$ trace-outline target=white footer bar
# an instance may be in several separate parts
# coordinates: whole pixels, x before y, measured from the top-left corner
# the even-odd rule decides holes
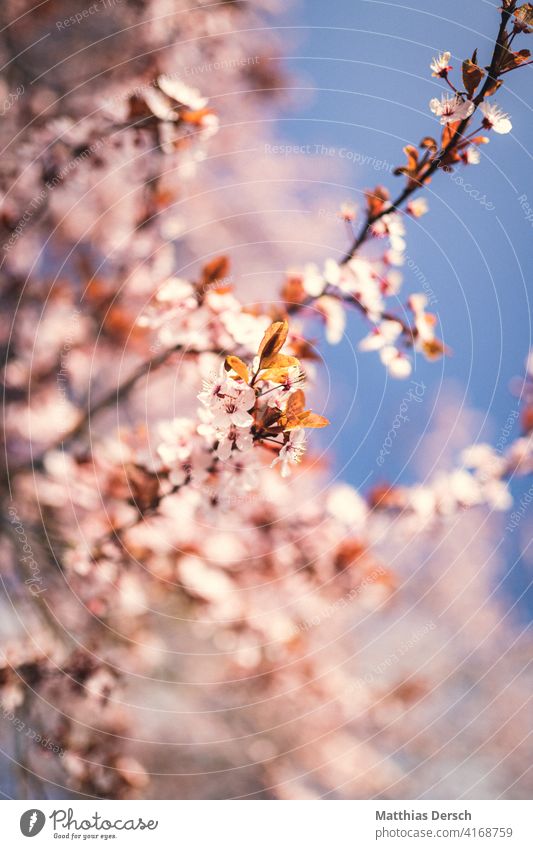
[[[2,845],[8,848],[23,846],[43,847],[67,845],[183,847],[187,849],[214,849],[227,846],[233,849],[283,849],[300,846],[306,849],[355,849],[405,847],[409,849],[434,849],[450,847],[496,847],[500,849],[533,849],[533,803],[526,801],[326,801],[33,801],[6,801],[2,803]]]

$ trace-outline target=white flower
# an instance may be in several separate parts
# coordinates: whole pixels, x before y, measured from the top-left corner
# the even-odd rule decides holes
[[[190,282],[176,277],[168,279],[158,290],[156,294],[156,300],[162,302],[170,302],[174,304],[183,304],[193,309],[197,305],[197,301],[194,295],[194,289]]]
[[[203,381],[203,390],[199,393],[198,398],[207,408],[211,407],[216,400],[222,398],[227,391],[229,391],[230,381],[222,363],[219,370],[219,373],[211,376]]]
[[[326,338],[329,344],[338,344],[343,338],[346,322],[346,317],[345,310],[341,302],[336,298],[329,296],[322,296],[316,303],[316,307],[324,317],[326,325]]]
[[[345,221],[350,222],[354,221],[356,217],[356,208],[353,204],[348,202],[345,202],[341,204],[339,213],[341,218]]]
[[[397,269],[390,269],[381,279],[381,288],[384,295],[389,296],[398,294],[401,288],[403,280],[402,274]]]
[[[332,488],[327,497],[326,506],[328,511],[333,517],[353,530],[361,530],[363,526],[368,513],[368,509],[365,501],[354,488],[346,484],[338,484]]]
[[[505,511],[510,509],[513,503],[513,499],[505,482],[498,480],[491,479],[484,485],[483,493],[488,506],[495,510]]]
[[[143,98],[146,104],[153,115],[161,121],[170,122],[177,121],[179,116],[175,110],[175,105],[160,90],[150,86],[143,93]]]
[[[500,107],[495,104],[485,102],[481,104],[480,109],[484,116],[483,125],[486,129],[493,129],[495,133],[506,134],[510,132],[512,128],[512,124],[507,113],[503,112]]]
[[[376,274],[371,262],[363,258],[354,257],[347,264],[340,266],[333,260],[326,261],[325,274],[327,281],[343,292],[353,295],[364,307],[370,319],[375,321],[379,320],[384,307],[380,286],[380,280]]]
[[[299,463],[306,449],[306,436],[303,428],[296,428],[290,432],[289,440],[281,449],[278,455],[271,464],[273,468],[277,463],[281,463],[281,476],[285,478],[290,475],[290,465]]]
[[[224,462],[228,460],[231,454],[234,449],[243,452],[250,450],[253,445],[253,439],[251,433],[241,428],[232,426],[227,432],[221,435],[216,452],[218,458]]]
[[[479,151],[474,145],[470,145],[465,152],[464,156],[466,163],[472,165],[479,164],[481,156]]]
[[[222,364],[219,374],[211,377],[203,382],[203,389],[198,398],[209,412],[211,421],[204,421],[205,427],[201,425],[201,434],[208,438],[211,434],[210,425],[220,434],[229,431],[232,426],[239,427],[250,427],[253,423],[253,418],[247,411],[254,406],[256,398],[254,390],[245,384],[228,377]]]
[[[428,206],[427,202],[425,198],[417,198],[410,201],[407,205],[406,209],[407,213],[411,215],[415,218],[418,218],[426,214],[428,210]]]
[[[330,258],[325,261],[324,268],[324,277],[327,283],[339,289],[344,292],[353,293],[354,289],[360,285],[363,287],[368,280],[372,281],[373,273],[371,264],[367,261],[358,257],[353,257],[348,264],[339,265],[335,260]]]
[[[405,233],[405,227],[401,215],[397,213],[387,213],[372,225],[372,231],[374,235],[381,237],[388,236],[393,250],[401,252],[406,248],[404,237]]]
[[[202,139],[205,141],[215,135],[219,131],[220,121],[218,115],[209,112],[201,118],[199,122],[202,132]]]
[[[231,336],[238,345],[242,345],[248,350],[252,352],[257,351],[264,334],[271,321],[268,316],[256,316],[251,313],[239,312],[228,310],[220,315],[220,319],[225,329]]]
[[[180,327],[182,319],[185,319],[198,308],[198,301],[195,295],[193,286],[187,281],[177,278],[168,278],[156,293],[155,300],[159,303],[150,305],[137,321],[138,325],[155,329],[167,327],[167,333],[170,328]]]
[[[224,498],[235,496],[239,497],[244,492],[248,492],[257,489],[258,481],[259,467],[255,461],[254,456],[255,452],[233,452],[227,463],[225,464],[223,473],[221,477],[219,491],[219,498],[223,502]]]
[[[254,390],[246,385],[232,381],[225,389],[224,394],[216,397],[212,402],[213,422],[216,429],[222,431],[228,430],[233,426],[247,428],[253,424],[253,418],[248,411],[254,406],[256,398]]]
[[[317,265],[313,263],[309,263],[304,268],[302,278],[302,284],[305,291],[310,297],[319,297],[323,292],[326,286],[326,282],[320,272]]]
[[[487,480],[490,478],[498,478],[504,473],[506,466],[506,462],[504,458],[497,454],[491,446],[485,443],[480,443],[469,447],[462,452],[462,460],[465,466],[475,470],[480,479]]]
[[[218,437],[216,429],[213,424],[213,416],[211,411],[207,408],[199,408],[197,412],[200,423],[197,427],[197,433],[205,439],[207,443],[211,446],[216,442]]]
[[[475,109],[474,104],[468,100],[464,100],[457,95],[451,96],[444,94],[441,99],[435,98],[431,99],[429,105],[432,112],[438,117],[440,117],[440,123],[444,125],[451,122],[461,121],[469,117]]]
[[[359,349],[363,351],[374,351],[379,350],[393,343],[402,332],[402,326],[399,322],[390,320],[384,320],[380,325],[375,327],[372,332],[365,337],[359,344]]]
[[[446,51],[439,54],[439,56],[433,58],[430,64],[430,67],[432,71],[432,76],[439,77],[445,77],[451,68],[449,64],[451,56],[450,52]]]
[[[202,97],[197,89],[190,87],[181,81],[164,75],[160,75],[157,80],[158,87],[166,95],[176,101],[180,104],[187,107],[193,111],[198,111],[204,108],[208,102],[206,98]]]
[[[400,351],[394,346],[389,345],[382,348],[380,352],[380,357],[382,362],[387,368],[392,377],[402,379],[407,377],[411,374],[412,368],[410,360]]]
[[[530,474],[533,470],[533,435],[517,438],[511,445],[505,457],[513,471],[521,475]]]
[[[157,453],[166,466],[172,466],[175,464],[183,462],[189,458],[192,450],[192,441],[195,431],[195,425],[190,419],[184,418],[177,418],[171,421],[160,423],[158,429],[162,441],[157,448]]]
[[[458,469],[448,474],[444,473],[439,474],[435,480],[433,488],[439,512],[444,515],[449,515],[455,513],[459,507],[472,507],[482,503],[483,499],[480,484],[473,475],[462,469]]]
[[[426,313],[425,309],[428,303],[426,295],[419,293],[415,293],[409,297],[408,302],[410,308],[413,312],[415,321],[414,323],[418,333],[418,340],[421,342],[430,342],[434,340],[435,336],[435,331],[436,317],[431,313]]]

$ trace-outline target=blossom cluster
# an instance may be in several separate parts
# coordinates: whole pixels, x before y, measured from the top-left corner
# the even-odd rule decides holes
[[[2,530],[3,580],[19,617],[0,660],[0,699],[4,708],[23,714],[63,752],[60,760],[39,749],[20,751],[21,766],[37,780],[56,782],[62,792],[120,798],[171,791],[180,796],[249,794],[234,774],[246,771],[258,793],[282,797],[386,795],[398,781],[407,795],[421,795],[420,781],[395,752],[416,739],[410,754],[422,762],[434,752],[434,734],[420,733],[415,705],[446,682],[452,665],[462,663],[461,648],[435,661],[425,677],[398,667],[388,685],[378,673],[360,679],[353,634],[372,667],[382,670],[384,659],[371,655],[377,629],[392,615],[395,625],[424,603],[453,641],[471,619],[455,602],[468,577],[487,607],[465,636],[468,650],[493,628],[483,709],[492,690],[507,693],[508,683],[491,670],[500,639],[486,573],[473,574],[474,557],[450,555],[442,542],[446,570],[457,561],[457,572],[443,582],[438,550],[427,564],[418,546],[423,532],[477,541],[476,508],[509,509],[509,478],[533,472],[533,361],[528,361],[520,436],[499,451],[480,443],[460,450],[457,463],[408,486],[384,481],[367,489],[328,480],[328,464],[308,434],[329,424],[305,399],[323,408],[312,321],[319,316],[330,344],[339,343],[346,331],[346,309],[355,308],[365,325],[358,349],[376,353],[392,377],[407,378],[417,353],[432,361],[448,353],[425,294],[410,292],[401,306],[407,216],[419,218],[428,206],[416,193],[440,172],[477,163],[490,131],[503,135],[511,130],[510,118],[490,101],[505,73],[527,64],[528,52],[512,50],[514,38],[533,30],[530,6],[504,1],[505,39],[488,68],[479,67],[476,53],[463,63],[462,87],[453,85],[449,52],[434,58],[430,70],[452,93],[429,104],[443,134],[406,147],[407,164],[396,169],[405,186],[395,199],[383,185],[368,190],[363,211],[346,201],[339,210],[352,242],[344,256],[290,268],[276,301],[244,304],[219,244],[242,240],[241,228],[219,213],[209,189],[234,159],[234,138],[250,132],[258,98],[280,89],[269,46],[269,63],[243,61],[266,35],[254,8],[273,4],[192,4],[153,1],[121,9],[140,64],[130,71],[129,42],[103,97],[99,82],[53,103],[53,89],[65,86],[61,63],[36,83],[32,102],[13,104],[0,131],[7,144],[0,225],[6,242],[6,304],[0,328],[7,353],[4,371],[7,499],[15,499],[17,519]],[[231,115],[224,79],[202,77],[201,92],[182,83],[173,44],[179,35],[183,67],[201,67],[215,56],[239,93]],[[184,270],[206,254],[179,210],[192,182],[209,222],[208,262],[196,274]],[[21,545],[27,546],[46,592],[30,592]],[[508,785],[528,773],[517,745]],[[235,184],[244,184],[245,166],[234,165]],[[218,135],[217,90],[226,129]],[[206,145],[216,145],[214,163],[205,164]],[[508,721],[507,697],[494,722]],[[489,729],[494,757],[501,762],[496,735]],[[527,703],[519,684],[512,684],[517,703]],[[457,676],[447,692],[455,703]],[[26,23],[39,30],[40,14]],[[5,0],[14,15],[21,3]],[[91,64],[86,79],[99,79]],[[268,205],[263,194],[251,206]]]

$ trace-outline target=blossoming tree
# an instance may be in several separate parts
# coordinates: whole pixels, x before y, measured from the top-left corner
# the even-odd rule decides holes
[[[454,74],[449,51],[434,58],[430,70],[446,89],[429,103],[428,136],[404,149],[406,162],[395,170],[403,185],[395,197],[382,185],[367,190],[363,216],[348,202],[338,210],[352,237],[343,258],[293,266],[269,303],[248,304],[232,282],[231,256],[200,250],[180,217],[179,205],[189,192],[209,196],[201,171],[214,148],[222,158],[232,154],[231,117],[216,89],[209,100],[183,77],[203,64],[223,67],[237,90],[247,82],[255,95],[238,102],[252,117],[276,82],[279,69],[266,73],[259,60],[265,48],[253,29],[261,12],[230,3],[190,9],[179,1],[122,4],[116,58],[106,52],[109,18],[80,35],[62,2],[27,16],[31,5],[8,1],[3,49],[10,68],[9,85],[33,86],[31,97],[10,100],[3,127],[2,207],[4,298],[5,501],[3,582],[10,627],[3,651],[0,686],[10,768],[23,792],[111,797],[160,794],[164,774],[176,796],[358,796],[420,793],[420,779],[395,758],[403,733],[393,725],[400,709],[412,734],[410,709],[424,700],[425,684],[396,658],[400,680],[385,690],[378,662],[362,677],[354,660],[347,621],[385,623],[396,586],[395,570],[373,543],[380,536],[403,549],[422,528],[430,536],[464,508],[486,505],[500,511],[511,507],[506,478],[531,472],[531,407],[526,394],[522,434],[503,454],[486,445],[465,446],[456,467],[428,482],[358,492],[347,484],[329,483],[314,454],[316,430],[328,427],[328,406],[305,401],[320,379],[318,349],[310,334],[318,316],[332,345],[344,338],[347,309],[359,312],[365,327],[357,343],[361,351],[375,352],[394,379],[411,375],[413,351],[432,361],[448,355],[424,293],[410,294],[405,315],[395,312],[405,248],[404,216],[420,217],[428,211],[422,190],[444,172],[478,165],[480,146],[511,131],[511,120],[493,100],[508,74],[529,64],[529,52],[514,42],[533,31],[532,5],[504,0],[491,57],[485,67],[475,51]],[[28,65],[19,47],[23,37],[37,41],[56,19],[56,33],[69,40],[64,57],[46,75],[39,52]],[[522,782],[526,753],[517,747],[508,781]],[[241,230],[212,210],[223,238]],[[432,744],[425,738],[409,757],[423,763]],[[70,56],[85,52],[79,79],[71,77]],[[432,628],[423,622],[414,643],[431,641]],[[514,683],[515,702],[521,706],[525,681]],[[446,679],[446,668],[436,662],[432,674]],[[497,728],[506,709],[503,703],[493,714]]]

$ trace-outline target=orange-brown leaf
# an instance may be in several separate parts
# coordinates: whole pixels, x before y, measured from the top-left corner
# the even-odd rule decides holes
[[[489,86],[486,91],[485,94],[486,97],[489,97],[496,93],[503,84],[503,80],[494,80]]]
[[[248,384],[250,378],[248,369],[246,365],[239,357],[230,355],[226,357],[225,364],[226,371],[232,369],[244,382]]]
[[[303,412],[305,405],[305,395],[303,390],[299,389],[290,395],[286,408],[287,414],[292,415],[297,415]]]
[[[390,197],[388,190],[383,186],[379,185],[372,190],[366,190],[365,194],[367,202],[368,210],[370,217],[374,217],[379,214]]]
[[[328,419],[315,413],[308,411],[306,411],[298,416],[301,427],[308,428],[312,428],[316,429],[328,426],[330,423]]]
[[[514,11],[514,16],[524,27],[526,32],[532,32],[528,27],[533,26],[533,5],[530,3],[526,3],[521,6]]]
[[[212,109],[207,108],[197,110],[189,110],[181,112],[179,116],[181,120],[185,121],[185,122],[197,125],[201,124],[204,118],[210,114],[214,114]]]
[[[484,72],[476,63],[476,52],[474,52],[473,58],[465,60],[462,65],[462,71],[463,83],[469,99],[471,99],[484,76]]]
[[[428,149],[432,151],[432,152],[436,152],[438,148],[437,142],[434,138],[429,136],[425,136],[420,143],[420,147],[424,149]]]
[[[436,360],[443,356],[446,351],[444,344],[438,339],[431,339],[423,342],[422,347],[424,353],[426,357],[430,360]]]
[[[441,145],[442,143],[442,148],[446,148],[455,136],[457,128],[461,122],[450,122],[445,125],[442,134],[442,138]]]
[[[272,323],[266,331],[261,342],[258,353],[260,360],[260,365],[267,364],[281,349],[285,343],[289,329],[287,321],[278,321]]]
[[[230,265],[228,257],[222,255],[215,258],[203,266],[199,287],[202,291],[212,286],[219,281],[228,277]]]
[[[293,356],[281,354],[276,354],[267,360],[269,361],[264,360],[264,368],[288,368],[294,366],[299,366],[300,364],[299,360]]]
[[[288,368],[282,368],[275,367],[271,368],[268,368],[265,372],[261,374],[261,379],[271,381],[279,384],[284,383],[287,377],[288,373]]]

